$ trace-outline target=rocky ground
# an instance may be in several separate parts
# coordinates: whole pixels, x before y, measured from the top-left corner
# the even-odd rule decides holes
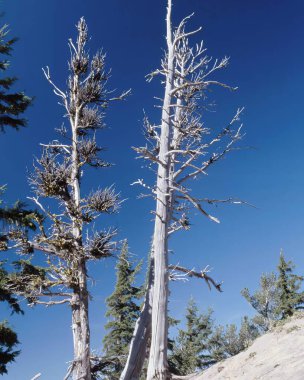
[[[191,376],[191,380],[232,380],[232,379],[245,380],[304,380],[304,313],[300,313],[296,316],[284,323],[279,322],[271,331],[255,340],[248,349],[233,357],[225,360],[211,367],[199,375]]]

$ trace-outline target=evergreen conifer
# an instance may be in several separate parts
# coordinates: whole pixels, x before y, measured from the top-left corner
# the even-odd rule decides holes
[[[202,369],[208,366],[210,362],[210,357],[208,351],[208,342],[212,333],[213,326],[212,313],[211,309],[204,313],[200,314],[197,306],[194,300],[191,298],[188,305],[186,315],[186,329],[184,330],[180,329],[176,341],[173,345],[172,355],[169,357],[170,366],[173,372],[178,375],[187,375],[194,372],[199,369]]]
[[[131,341],[135,323],[140,313],[140,307],[137,301],[142,295],[142,287],[134,286],[135,278],[141,267],[141,262],[134,267],[130,257],[127,240],[125,241],[120,254],[116,268],[117,272],[117,278],[114,292],[106,299],[108,310],[105,315],[109,318],[109,322],[104,326],[108,333],[103,339],[105,356],[107,364],[103,371],[109,379],[119,379],[120,374],[123,369],[127,355],[129,345]]]
[[[10,127],[17,129],[26,125],[26,119],[22,118],[22,115],[30,104],[32,100],[22,92],[15,92],[11,90],[17,80],[17,77],[7,76],[4,74],[9,67],[10,62],[6,59],[11,55],[13,45],[17,40],[17,38],[8,39],[9,27],[5,25],[0,28],[0,70],[1,74],[0,81],[0,131],[4,132],[5,127]],[[8,324],[8,321],[0,321],[0,375],[7,374],[7,364],[14,361],[19,352],[16,348],[19,342],[17,335]],[[24,204],[17,201],[13,207],[6,207],[0,206],[0,221],[2,226],[11,225],[18,225],[32,229],[35,228],[33,221],[34,214],[30,211],[26,210]],[[23,314],[17,299],[9,289],[8,285],[11,277],[5,267],[5,260],[0,262],[0,302],[7,302],[13,313],[18,313]],[[0,251],[7,249],[8,235],[6,231],[0,231]],[[0,196],[4,191],[6,186],[0,186]],[[2,199],[0,199],[0,205],[2,204]]]
[[[278,267],[278,275],[277,286],[279,293],[279,300],[277,308],[277,313],[284,319],[293,315],[296,310],[303,308],[304,298],[304,292],[300,290],[304,277],[294,274],[293,272],[295,265],[290,261],[285,260],[283,252],[281,252]]]
[[[26,124],[26,119],[22,118],[22,115],[31,103],[33,100],[22,92],[16,92],[12,90],[12,88],[17,80],[17,78],[13,76],[5,76],[0,78],[0,131],[2,131],[8,126],[18,130],[20,127],[24,127]],[[14,43],[18,40],[15,38],[7,39],[9,31],[7,25],[5,25],[0,28],[0,57],[0,70],[3,74],[8,69],[10,64],[6,58],[10,56]]]
[[[253,319],[256,324],[262,332],[267,332],[270,326],[271,321],[279,319],[278,309],[279,299],[279,291],[277,285],[277,278],[276,274],[272,272],[268,274],[267,273],[263,273],[260,279],[259,289],[257,289],[252,295],[247,287],[240,292],[244,297],[258,313]]]

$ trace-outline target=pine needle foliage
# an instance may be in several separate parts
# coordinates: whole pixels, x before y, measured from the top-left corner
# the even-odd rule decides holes
[[[171,371],[177,375],[187,375],[193,373],[197,370],[202,369],[209,365],[210,357],[208,350],[208,343],[212,333],[213,329],[212,311],[210,309],[205,313],[200,313],[194,300],[191,298],[188,304],[186,314],[186,329],[184,330],[180,329],[176,340],[173,344],[172,354],[170,355],[169,360]]]
[[[17,335],[8,325],[6,321],[2,321],[4,322],[0,322],[0,375],[7,374],[7,364],[11,363],[16,360],[14,359],[19,355],[20,351],[14,349],[19,342],[17,336]]]
[[[40,216],[36,213],[26,209],[26,205],[24,203],[17,201],[13,207],[0,207],[0,220],[2,229],[0,232],[0,251],[5,251],[8,247],[9,237],[11,233],[11,228],[35,229],[34,219]],[[20,352],[16,347],[19,343],[17,335],[9,325],[7,321],[0,321],[0,374],[7,374],[7,365],[14,361]],[[18,298],[14,293],[12,286],[12,277],[15,276],[15,270],[14,265],[18,265],[17,262],[11,266],[5,259],[0,262],[0,302],[7,304],[11,310],[12,313],[23,314]],[[0,194],[4,192],[5,186],[0,187]],[[0,205],[2,204],[2,200],[0,198]]]
[[[242,295],[248,302],[257,312],[257,314],[254,318],[255,323],[258,325],[262,332],[265,332],[269,330],[272,321],[279,319],[278,306],[280,296],[279,291],[277,284],[277,275],[273,272],[271,273],[263,273],[260,279],[259,284],[259,288],[255,292],[251,294],[248,288],[244,288],[241,292]]]
[[[212,316],[212,309],[204,313],[199,313],[196,303],[192,298],[188,304],[186,316],[186,330],[179,329],[178,336],[174,342],[171,356],[169,357],[170,369],[173,374],[180,376],[186,376],[202,370],[220,361],[235,355],[247,348],[260,334],[259,330],[253,321],[246,316],[242,320],[239,330],[235,324],[230,324],[226,326],[216,325]]]
[[[138,300],[142,297],[142,287],[135,286],[136,277],[142,266],[141,262],[134,266],[130,256],[127,240],[123,244],[119,258],[116,267],[116,275],[117,277],[114,292],[108,297],[106,301],[108,308],[106,315],[109,319],[104,328],[109,331],[103,340],[105,357],[110,359],[109,363],[103,371],[107,378],[112,379],[119,379],[121,373],[123,369],[132,337],[135,323],[140,313],[140,308]]]
[[[15,38],[8,38],[9,30],[7,25],[3,25],[0,29],[0,71],[1,75],[0,80],[0,131],[4,133],[5,127],[11,127],[17,130],[21,127],[26,126],[26,120],[21,116],[32,102],[32,98],[28,97],[22,92],[14,92],[13,88],[17,80],[17,78],[13,76],[5,76],[6,71],[10,65],[8,58],[11,54],[14,43],[18,40]]]
[[[262,333],[268,331],[274,321],[285,319],[293,315],[295,311],[304,308],[304,293],[301,289],[304,280],[304,276],[293,274],[295,267],[292,261],[286,261],[283,253],[281,250],[278,267],[277,265],[278,273],[262,274],[259,288],[252,295],[247,287],[240,292],[257,312],[257,315],[253,317],[253,321]]]
[[[226,327],[220,325],[215,327],[211,337],[208,343],[208,347],[211,360],[210,361],[210,365],[220,361],[236,355],[250,346],[253,341],[260,335],[260,332],[254,321],[246,316],[245,315],[242,319],[241,325],[239,330],[235,324],[231,324],[224,326]]]
[[[304,277],[297,275],[293,273],[295,266],[291,261],[286,261],[283,252],[281,252],[278,267],[278,275],[277,286],[279,293],[279,299],[277,309],[278,314],[281,316],[281,319],[285,319],[293,315],[297,309],[304,309],[304,292],[300,291]]]

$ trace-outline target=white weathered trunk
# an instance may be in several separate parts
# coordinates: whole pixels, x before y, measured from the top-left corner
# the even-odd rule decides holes
[[[156,211],[153,241],[155,270],[154,273],[154,286],[153,297],[152,320],[151,347],[150,349],[147,380],[157,379],[164,380],[170,377],[168,369],[167,354],[168,322],[167,314],[168,294],[168,226],[170,217],[169,202],[170,198],[169,189],[170,155],[169,157],[171,127],[172,123],[171,116],[171,102],[174,77],[174,49],[172,41],[171,20],[171,13],[172,1],[168,0],[167,17],[168,75],[167,73],[165,92],[162,113],[162,117],[159,152],[159,160],[157,176],[156,203]]]
[[[74,362],[72,374],[74,380],[91,380],[90,353],[90,335],[88,315],[88,294],[86,284],[86,271],[84,263],[80,265],[78,278],[80,283],[80,290],[74,292],[72,300],[72,327],[74,347]]]
[[[90,351],[90,335],[88,311],[88,298],[86,268],[86,263],[82,255],[82,225],[77,218],[77,216],[72,216],[73,226],[73,233],[76,243],[73,261],[72,263],[77,283],[74,289],[71,306],[72,308],[72,326],[74,349],[74,356],[72,376],[74,380],[91,380]],[[79,121],[79,115],[80,109],[76,107],[75,117],[70,119],[72,131],[72,144],[71,183],[73,190],[72,195],[75,209],[78,210],[80,203],[80,185],[79,160],[77,147],[78,141],[77,129]],[[78,99],[77,99],[79,87],[79,78],[75,74],[73,93],[72,93],[74,104],[77,105]]]
[[[154,255],[152,250],[150,257],[149,271],[148,276],[148,282],[146,291],[144,304],[142,308],[141,313],[136,323],[132,340],[130,345],[127,362],[121,375],[120,380],[139,380],[144,363],[146,358],[147,348],[148,342],[151,335],[151,331],[152,321],[151,317],[153,297],[153,289],[154,267]]]
[[[180,135],[181,133],[177,125],[178,121],[180,120],[181,114],[181,110],[182,102],[180,98],[179,97],[176,101],[175,113],[174,118],[174,129],[172,139],[172,143],[171,145],[173,150],[177,150],[179,149],[179,145]],[[175,162],[176,158],[176,154],[171,154],[170,170],[169,175],[169,191],[170,195],[169,204],[170,211],[169,217],[171,222],[172,220],[174,209],[175,196],[173,188],[174,184]]]

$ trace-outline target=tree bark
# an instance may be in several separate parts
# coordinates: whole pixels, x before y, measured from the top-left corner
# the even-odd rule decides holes
[[[168,71],[166,82],[164,100],[162,112],[162,117],[159,152],[159,160],[157,176],[156,203],[156,211],[153,241],[155,270],[154,273],[154,284],[153,299],[151,344],[148,367],[147,380],[157,379],[164,380],[170,377],[168,369],[167,352],[168,322],[167,314],[168,294],[168,226],[170,217],[169,202],[170,198],[169,187],[170,157],[168,153],[170,148],[170,137],[172,121],[171,118],[171,101],[172,97],[171,92],[173,87],[174,75],[174,49],[172,41],[171,20],[171,15],[172,1],[168,0],[167,15],[166,24],[167,22]]]
[[[79,281],[79,290],[75,290],[72,300],[72,327],[74,347],[73,380],[91,380],[90,351],[90,335],[88,315],[88,294],[86,280],[86,273],[85,264],[84,262],[80,264],[78,277]]]

